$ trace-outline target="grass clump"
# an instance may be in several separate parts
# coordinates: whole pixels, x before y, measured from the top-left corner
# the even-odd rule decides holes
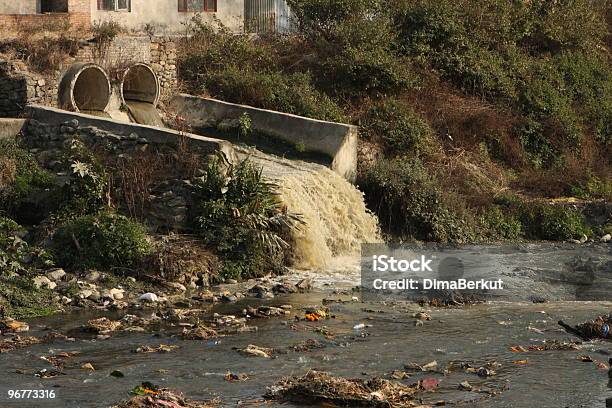
[[[82,216],[67,222],[58,228],[53,237],[52,247],[57,259],[58,264],[64,267],[76,269],[94,269],[111,270],[115,268],[125,268],[130,269],[136,267],[139,263],[150,251],[150,246],[146,236],[145,228],[140,224],[124,216],[105,211],[95,215]]]
[[[51,174],[41,168],[34,157],[26,150],[20,147],[16,140],[2,139],[0,143],[0,212],[12,217],[21,223],[28,224],[36,222],[47,212],[47,202],[50,190],[55,186]]]
[[[276,110],[323,120],[341,121],[344,117],[343,112],[329,96],[317,90],[309,72],[285,72],[277,59],[277,48],[284,47],[280,40],[275,40],[274,44],[269,44],[262,41],[252,41],[247,35],[236,35],[222,26],[213,28],[205,22],[197,15],[188,25],[192,36],[184,41],[181,47],[179,73],[191,93],[200,94],[205,93],[232,102],[251,105],[262,108]]]
[[[383,230],[401,238],[431,241],[460,243],[469,241],[474,238],[474,232],[466,221],[450,210],[443,198],[436,181],[425,168],[419,159],[396,158],[391,160],[383,160],[366,170],[359,181],[359,186],[365,193],[368,206],[377,214]]]
[[[222,257],[225,263],[220,275],[227,278],[247,278],[259,276],[269,272],[279,272],[285,263],[286,252],[290,247],[288,233],[299,221],[298,217],[287,213],[274,191],[275,186],[264,179],[260,168],[245,160],[231,167],[227,173],[223,172],[218,162],[214,160],[208,166],[205,174],[196,186],[193,224],[196,233]]]
[[[393,100],[386,100],[382,103],[374,106],[370,108],[362,124],[362,133],[364,137],[375,141],[378,137],[386,148],[395,153],[411,152],[416,153],[422,150],[430,143],[433,136],[433,131],[427,122],[408,108]]]
[[[0,317],[5,317],[9,316],[16,319],[23,319],[47,316],[53,313],[57,310],[57,305],[53,299],[54,293],[47,289],[38,289],[33,283],[31,279],[18,276],[0,276]]]
[[[568,206],[558,205],[553,205],[535,202],[536,203],[525,203],[521,206],[519,216],[525,230],[526,237],[532,239],[537,239],[557,241],[576,239],[584,235],[589,236],[591,232],[585,221],[583,214],[580,210]]]

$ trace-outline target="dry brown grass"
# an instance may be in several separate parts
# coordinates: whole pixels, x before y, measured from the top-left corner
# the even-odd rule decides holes
[[[0,189],[3,189],[7,187],[12,184],[15,179],[17,168],[15,161],[7,157],[0,156]]]
[[[427,119],[436,132],[441,143],[446,147],[473,150],[479,147],[483,140],[495,140],[499,150],[493,153],[501,160],[513,168],[521,167],[524,163],[524,151],[518,139],[512,133],[518,119],[513,113],[478,97],[463,94],[430,73],[424,71],[425,84],[421,87],[403,95],[403,100],[417,112]]]
[[[32,70],[42,73],[50,73],[61,68],[63,63],[72,56],[76,55],[79,49],[79,41],[89,33],[79,28],[73,27],[66,21],[48,20],[41,20],[38,24],[23,24],[16,28],[9,27],[0,30],[0,54],[5,54],[7,59],[18,59],[24,61]]]
[[[220,268],[220,261],[200,240],[193,236],[181,235],[171,235],[165,237],[160,241],[155,244],[155,251],[146,260],[143,265],[145,270],[170,281],[176,281],[186,283],[193,281],[197,282],[200,279],[204,279],[204,275],[213,276]],[[210,282],[199,282],[207,284]]]

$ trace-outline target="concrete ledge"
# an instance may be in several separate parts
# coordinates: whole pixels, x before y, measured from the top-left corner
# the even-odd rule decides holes
[[[27,105],[25,110],[27,118],[36,120],[42,123],[54,125],[60,125],[74,119],[78,120],[80,127],[94,127],[118,135],[125,136],[135,133],[141,137],[145,138],[152,144],[159,144],[176,145],[179,141],[181,137],[186,137],[190,147],[206,153],[222,152],[230,163],[235,162],[237,157],[232,144],[227,141],[205,137],[189,133],[182,133],[174,130],[143,125],[128,123],[100,117],[79,113],[71,112],[45,106],[37,105]]]
[[[174,96],[170,103],[171,110],[186,120],[189,125],[198,128],[204,128],[225,119],[236,119],[246,112],[251,119],[253,129],[257,131],[295,145],[303,145],[306,151],[325,154],[331,159],[331,169],[349,180],[354,181],[356,175],[357,161],[357,140],[358,130],[356,126],[317,120],[289,114],[230,103],[210,98],[202,98],[184,94]]]
[[[24,127],[26,123],[26,119],[11,119],[13,118],[4,119],[0,118],[0,139],[7,138],[13,138],[17,136],[21,131]]]

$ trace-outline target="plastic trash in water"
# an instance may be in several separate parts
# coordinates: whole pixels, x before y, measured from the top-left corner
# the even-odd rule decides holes
[[[608,337],[609,331],[610,333],[610,328],[608,324],[604,324],[602,327],[601,332],[603,337]]]
[[[361,330],[365,328],[366,326],[365,324],[361,323],[358,324],[353,327],[354,330]]]

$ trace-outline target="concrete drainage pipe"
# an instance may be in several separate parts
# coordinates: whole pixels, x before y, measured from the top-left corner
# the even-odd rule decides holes
[[[104,112],[109,104],[111,93],[111,86],[109,78],[103,68],[96,64],[92,63],[79,63],[71,66],[64,74],[60,82],[58,93],[59,106],[63,109],[79,112],[86,111],[84,112],[93,111]]]
[[[159,101],[160,95],[160,86],[158,78],[154,71],[147,64],[141,63],[137,63],[127,68],[123,76],[120,88],[122,103],[126,104],[129,101],[144,102],[149,103],[156,107]]]

